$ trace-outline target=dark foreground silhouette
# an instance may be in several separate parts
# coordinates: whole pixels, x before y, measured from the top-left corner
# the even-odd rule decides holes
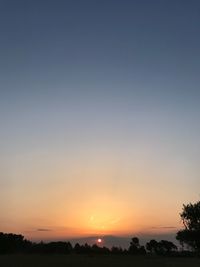
[[[146,245],[146,248],[140,245],[139,239],[136,237],[132,238],[128,249],[123,249],[120,247],[113,247],[110,249],[104,246],[102,247],[98,246],[95,244],[91,246],[87,244],[81,245],[78,243],[73,247],[70,242],[55,242],[43,243],[45,242],[36,243],[26,240],[24,236],[10,233],[8,234],[4,233],[0,233],[0,254],[12,254],[16,253],[31,254],[86,254],[90,255],[94,254],[96,255],[100,254],[127,255],[143,255],[147,254],[157,255],[174,256],[181,255],[190,256],[194,254],[194,252],[188,251],[178,251],[176,245],[169,241],[165,240],[158,241],[154,240],[150,240]]]
[[[148,254],[152,255],[173,256],[196,256],[200,255],[200,202],[198,202],[193,204],[183,205],[183,209],[180,215],[185,229],[178,232],[176,237],[179,241],[182,246],[182,250],[178,250],[176,245],[169,241],[165,240],[158,241],[154,240],[150,240],[145,246],[141,246],[138,238],[134,236],[131,240],[130,245],[128,249],[123,249],[120,247],[113,247],[110,249],[104,246],[102,247],[95,244],[91,246],[87,244],[81,245],[77,243],[74,248],[70,242],[55,242],[43,243],[45,242],[35,243],[27,240],[21,235],[9,233],[0,233],[0,254],[10,254],[14,253],[33,254],[86,254],[90,255],[107,254],[115,255],[113,254],[122,255],[143,255]],[[185,244],[187,245],[187,250],[183,249]]]
[[[68,266],[73,267],[135,267],[174,267],[200,267],[200,258],[194,257],[172,257],[152,255],[147,254],[145,255],[135,255],[137,256],[129,255],[111,255],[113,254],[105,255],[99,255],[93,254],[87,255],[79,254],[81,255],[71,254],[67,255],[61,254],[57,255],[57,254],[50,255],[50,254],[41,255],[37,254],[11,254],[5,255],[0,255],[0,266],[3,267],[64,267]]]

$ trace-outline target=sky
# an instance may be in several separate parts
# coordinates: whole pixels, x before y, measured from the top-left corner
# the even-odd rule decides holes
[[[0,231],[19,233],[32,240],[48,240],[110,235],[120,236],[176,233],[182,226],[179,215],[183,204],[198,201],[200,194],[199,162],[200,154],[200,88],[200,52],[200,2],[196,0],[65,0],[0,0]]]

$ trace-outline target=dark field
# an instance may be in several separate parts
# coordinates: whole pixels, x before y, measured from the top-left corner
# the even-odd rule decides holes
[[[97,256],[75,255],[0,255],[0,267],[62,267],[66,266],[83,267],[87,266],[102,267],[108,267],[117,266],[124,267],[128,266],[145,267],[194,267],[200,267],[200,258],[167,258],[163,257],[137,256],[121,256],[117,255]]]

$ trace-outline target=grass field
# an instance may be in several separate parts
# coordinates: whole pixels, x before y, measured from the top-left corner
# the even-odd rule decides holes
[[[200,258],[169,258],[142,256],[143,257],[131,256],[118,256],[120,255],[112,256],[109,255],[105,256],[97,256],[75,255],[0,255],[0,267],[62,267],[66,266],[75,267],[87,267],[85,266],[92,267],[114,267],[112,266],[121,267],[130,267],[128,266],[137,267],[200,267]]]

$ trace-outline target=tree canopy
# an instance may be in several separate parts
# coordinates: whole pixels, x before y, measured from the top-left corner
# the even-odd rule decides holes
[[[200,201],[196,203],[193,203],[195,204],[190,203],[186,205],[183,205],[183,209],[181,214],[180,215],[185,229],[181,230],[178,232],[176,237],[182,245],[186,244],[194,250],[196,251],[200,251]]]

